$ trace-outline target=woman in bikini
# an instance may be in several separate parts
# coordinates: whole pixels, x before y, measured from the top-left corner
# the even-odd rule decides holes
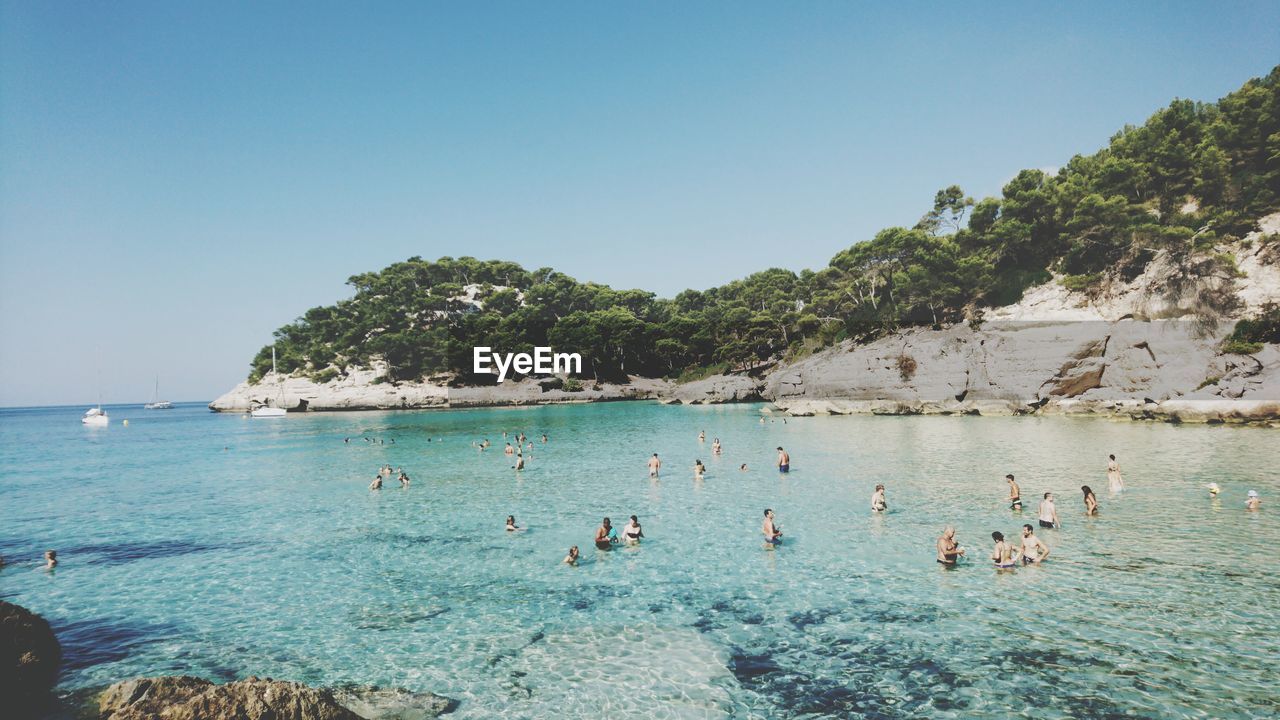
[[[624,527],[622,535],[627,545],[636,545],[644,535],[636,515],[631,515],[629,523]]]
[[[992,538],[996,542],[991,558],[997,568],[1004,569],[1012,568],[1016,566],[1020,558],[1020,551],[1014,548],[1010,543],[1006,542],[1003,534],[997,531],[992,533]]]
[[[1096,496],[1088,485],[1081,487],[1083,494],[1083,500],[1087,516],[1097,516],[1099,507]]]

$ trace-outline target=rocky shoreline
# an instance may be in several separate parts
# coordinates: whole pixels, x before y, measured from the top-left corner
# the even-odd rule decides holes
[[[98,691],[79,691],[58,701],[52,694],[63,658],[60,644],[48,623],[40,616],[20,606],[0,600],[0,706],[6,718],[95,718],[99,720],[290,720],[429,720],[454,711],[459,703],[433,693],[372,686],[311,687],[300,683],[255,677],[219,684],[194,676],[141,677],[122,681]]]
[[[528,378],[485,387],[449,387],[443,379],[418,383],[384,382],[386,367],[348,368],[343,376],[320,385],[304,377],[267,377],[257,384],[242,383],[208,405],[217,412],[246,412],[262,404],[283,405],[291,411],[434,409],[635,400],[691,404],[767,401],[791,415],[846,414],[1083,415],[1172,422],[1280,424],[1280,346],[1270,345],[1251,355],[1223,353],[1223,341],[1238,320],[1258,314],[1270,303],[1280,303],[1280,268],[1273,238],[1280,233],[1280,212],[1261,219],[1259,229],[1239,241],[1212,247],[1213,258],[1228,259],[1233,273],[1192,274],[1166,251],[1159,252],[1138,277],[1127,280],[1114,277],[1088,291],[1071,290],[1058,278],[1027,290],[1017,304],[993,309],[969,322],[942,328],[911,328],[861,345],[847,341],[808,356],[775,365],[762,375],[718,375],[687,383],[637,377],[620,384],[558,378]]]

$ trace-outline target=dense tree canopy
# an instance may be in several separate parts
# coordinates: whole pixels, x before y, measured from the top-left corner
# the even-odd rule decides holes
[[[955,322],[980,310],[1016,301],[1026,287],[1059,272],[1075,287],[1085,287],[1110,272],[1131,279],[1162,249],[1184,257],[1250,231],[1256,219],[1280,208],[1280,67],[1276,68],[1214,104],[1176,100],[1139,127],[1124,127],[1101,152],[1073,157],[1053,176],[1039,170],[1022,170],[1003,188],[1001,197],[975,201],[954,184],[937,192],[932,206],[913,229],[891,228],[836,254],[826,269],[799,272],[773,268],[707,291],[688,290],[671,299],[579,281],[546,267],[530,271],[510,262],[445,257],[431,263],[418,257],[348,279],[355,296],[331,306],[314,308],[274,334],[281,370],[328,379],[348,368],[384,359],[393,382],[447,373],[464,382],[487,382],[487,377],[469,377],[472,346],[484,345],[515,353],[543,344],[583,354],[584,373],[604,380],[628,375],[675,376],[692,368],[715,366],[743,369],[848,337],[868,337],[897,326]],[[271,345],[255,356],[250,377],[256,380],[270,368]]]

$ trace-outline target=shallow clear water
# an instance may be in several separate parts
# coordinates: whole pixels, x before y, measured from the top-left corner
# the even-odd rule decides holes
[[[1068,418],[818,417],[759,422],[760,406],[685,407],[613,402],[595,405],[438,412],[322,414],[256,421],[188,405],[167,413],[117,407],[109,429],[81,428],[78,408],[0,411],[0,553],[12,564],[0,571],[0,597],[43,614],[56,627],[68,655],[60,689],[68,692],[143,674],[189,673],[223,680],[255,674],[319,684],[374,683],[436,692],[459,700],[462,718],[582,716],[620,710],[646,717],[784,717],[862,714],[868,717],[1275,717],[1280,711],[1275,683],[1280,664],[1280,435],[1265,429],[1135,424]],[[1013,537],[1045,490],[1058,492],[1062,531],[1039,531],[1054,550],[1047,564],[1000,574],[986,563],[992,529]],[[597,553],[589,542],[603,514],[621,524],[635,512],[648,535],[642,547]],[[933,541],[948,522],[974,558],[955,570],[935,564]],[[518,475],[501,451],[503,430],[527,432],[536,444],[529,467]],[[367,484],[382,463],[405,467],[414,485],[369,492]],[[775,508],[787,542],[775,552],[761,549],[760,522],[764,507]],[[1017,517],[1006,508],[1004,473],[1017,473],[1029,510]],[[1128,489],[1114,499],[1106,491],[1106,453],[1118,454]],[[891,513],[874,518],[867,502],[876,482],[886,483]],[[1079,485],[1099,491],[1101,517],[1082,517]],[[793,473],[781,477],[771,468],[777,444],[792,452]],[[44,549],[57,548],[62,562],[53,574],[36,568]],[[647,478],[646,458],[656,450],[667,464],[659,482]],[[1244,511],[1245,490],[1258,489],[1266,500],[1262,512]],[[572,543],[584,549],[580,568],[558,564]],[[514,513],[528,532],[504,533],[505,515]],[[1210,501],[1203,486],[1213,480],[1223,487],[1222,499]],[[695,457],[709,466],[703,483],[691,478]],[[471,443],[486,436],[496,445],[482,455]],[[709,444],[718,435],[726,451],[716,459]],[[370,445],[362,435],[396,443]]]

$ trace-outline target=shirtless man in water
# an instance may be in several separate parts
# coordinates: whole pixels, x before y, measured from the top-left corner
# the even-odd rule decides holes
[[[1035,536],[1031,524],[1023,524],[1021,552],[1023,564],[1029,564],[1042,562],[1047,559],[1050,553],[1049,548]]]
[[[771,508],[764,511],[764,520],[762,524],[762,532],[765,538],[766,545],[771,548],[780,544],[781,542],[782,533],[779,526],[777,526],[774,520],[774,513]]]
[[[661,462],[656,451],[649,460],[648,465],[649,473],[650,477],[658,477],[661,464]]]
[[[775,449],[778,451],[777,466],[780,473],[788,473],[790,463],[789,454],[780,446]]]
[[[955,529],[951,526],[947,526],[938,540],[936,544],[937,550],[937,562],[944,565],[955,565],[960,557],[964,556],[965,552],[958,544],[955,539]]]
[[[616,540],[616,536],[611,524],[610,518],[605,517],[602,522],[601,526],[597,529],[594,540],[595,545],[598,549],[605,550],[611,549],[612,545]]]
[[[1014,474],[1008,474],[1005,477],[1009,485],[1009,495],[1010,509],[1015,510],[1022,510],[1022,504],[1020,498],[1020,489],[1014,478]]]
[[[1039,526],[1047,528],[1058,528],[1060,525],[1053,498],[1052,493],[1046,491],[1039,507]]]

